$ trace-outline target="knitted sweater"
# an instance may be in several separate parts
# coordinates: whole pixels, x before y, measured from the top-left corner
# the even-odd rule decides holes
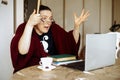
[[[20,37],[21,37],[25,27],[26,23],[22,23],[22,24],[18,26],[20,27],[18,27],[14,37],[13,38],[11,42],[10,51],[11,49],[11,55],[12,63],[14,68],[14,72],[15,72],[26,67],[35,65],[39,64],[40,58],[43,57],[49,56],[49,54],[44,51],[44,47],[43,49],[42,43],[40,43],[40,41],[39,37],[35,31],[33,30],[32,34],[30,47],[28,53],[24,55],[21,55],[18,50],[18,43],[20,39]],[[76,55],[77,58],[77,54],[79,49],[80,41],[80,37],[78,42],[77,45],[75,41],[72,33],[74,31],[67,32],[58,25],[54,23],[51,26],[51,27],[50,31],[51,29],[53,39],[55,44],[56,54],[72,54]]]

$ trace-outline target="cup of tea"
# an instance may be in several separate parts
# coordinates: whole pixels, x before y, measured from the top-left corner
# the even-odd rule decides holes
[[[53,58],[49,57],[42,57],[41,59],[40,57],[40,62],[39,63],[42,68],[42,69],[46,70],[49,69],[47,70],[51,69],[52,64],[53,60]]]

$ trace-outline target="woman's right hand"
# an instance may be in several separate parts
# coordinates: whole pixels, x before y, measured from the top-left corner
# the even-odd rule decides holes
[[[36,25],[40,23],[41,16],[39,15],[41,14],[36,14],[36,10],[34,10],[32,14],[30,16],[28,20],[27,25],[34,27]]]
[[[19,51],[20,54],[24,55],[28,53],[31,41],[31,37],[33,29],[35,26],[36,25],[40,23],[40,17],[41,19],[40,14],[36,14],[36,10],[34,10],[32,14],[30,16],[26,25],[23,33],[19,41],[18,47]]]

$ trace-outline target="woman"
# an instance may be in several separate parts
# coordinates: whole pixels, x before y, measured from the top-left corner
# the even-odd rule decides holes
[[[30,66],[39,64],[39,61],[41,57],[43,57],[56,54],[73,54],[77,56],[78,51],[80,42],[80,36],[79,34],[80,24],[85,21],[89,14],[88,12],[85,13],[83,9],[81,16],[79,17],[76,16],[76,14],[74,14],[75,22],[75,26],[73,31],[67,32],[54,22],[51,9],[49,7],[42,5],[40,7],[40,14],[36,14],[36,13],[35,9],[29,18],[30,19],[26,22],[28,23],[24,23],[19,26],[11,42],[11,56],[14,69],[14,73],[15,72],[23,68]]]

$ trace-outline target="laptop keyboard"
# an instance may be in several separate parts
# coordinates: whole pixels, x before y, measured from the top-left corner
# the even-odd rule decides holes
[[[81,61],[77,62],[71,63],[64,65],[61,66],[68,67],[74,69],[75,69],[79,70],[84,71],[85,67],[85,61]]]

